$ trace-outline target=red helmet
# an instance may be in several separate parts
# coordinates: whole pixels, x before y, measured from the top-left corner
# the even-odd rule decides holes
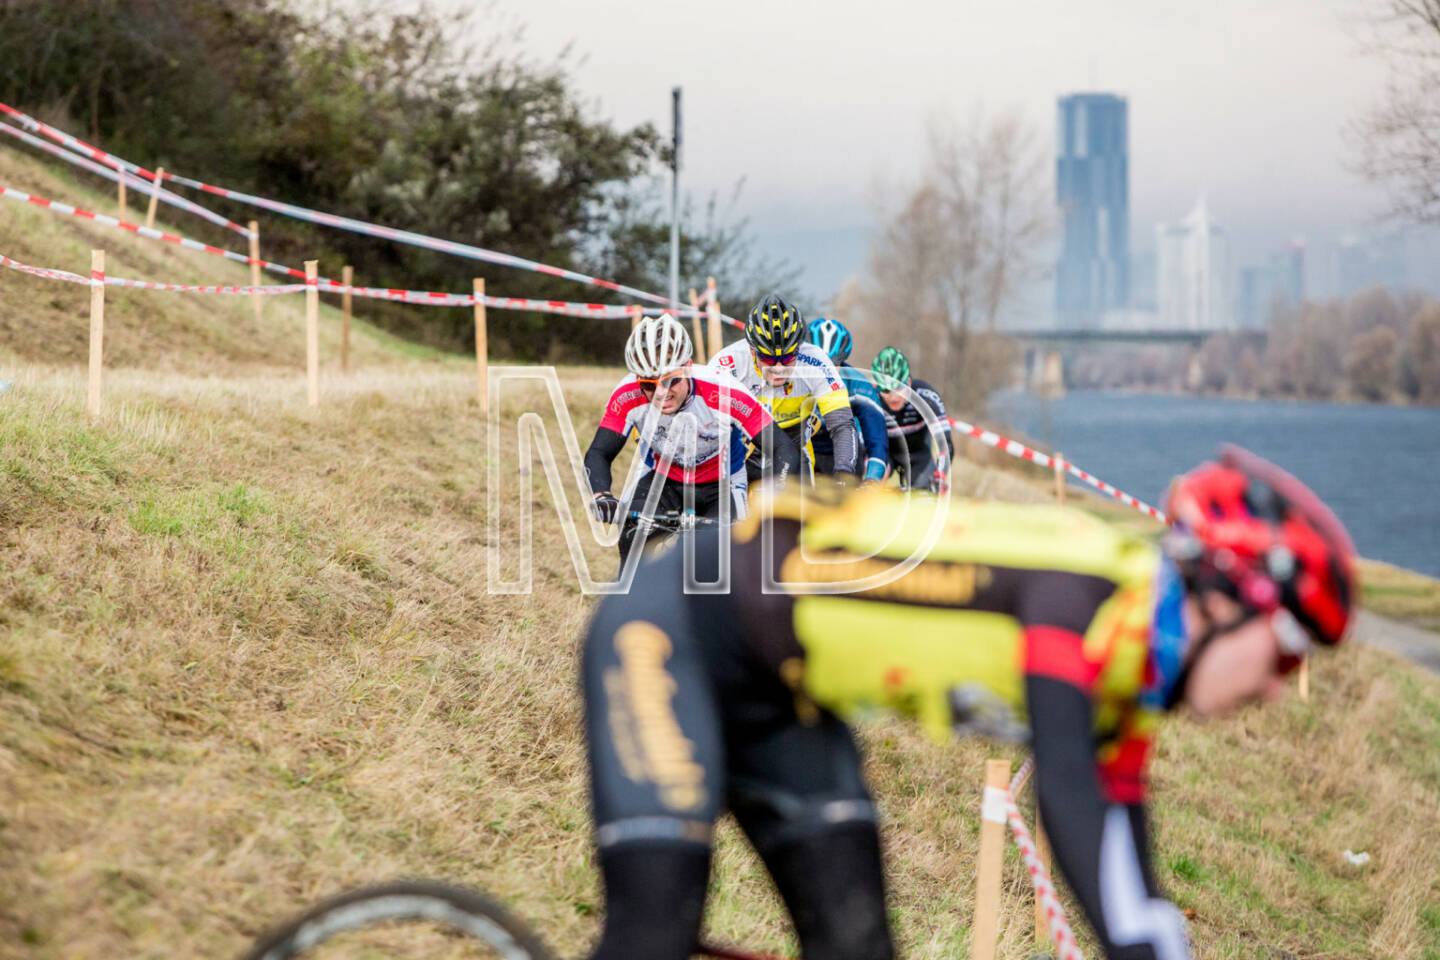
[[[1357,588],[1353,544],[1340,521],[1303,483],[1273,464],[1237,446],[1224,445],[1217,462],[1207,463],[1176,479],[1169,490],[1165,508],[1174,526],[1165,543],[1189,583],[1224,588],[1249,608],[1268,614],[1284,607],[1316,642],[1332,646],[1343,641],[1352,618]]]

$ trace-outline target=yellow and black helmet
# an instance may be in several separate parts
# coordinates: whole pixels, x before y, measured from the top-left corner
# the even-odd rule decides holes
[[[774,359],[793,355],[798,352],[805,330],[802,314],[799,309],[782,297],[772,293],[764,298],[750,311],[745,328],[746,338],[754,352],[760,357]]]

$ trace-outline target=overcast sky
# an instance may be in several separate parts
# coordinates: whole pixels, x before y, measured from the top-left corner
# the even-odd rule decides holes
[[[1104,90],[1125,96],[1130,104],[1132,241],[1137,250],[1151,246],[1155,221],[1179,219],[1203,190],[1214,214],[1230,231],[1237,262],[1257,259],[1295,233],[1320,241],[1367,223],[1384,199],[1345,170],[1344,124],[1384,91],[1384,65],[1358,49],[1355,0],[1213,0],[1203,3],[1146,0],[975,2],[932,0],[793,2],[786,0],[657,0],[645,3],[598,0],[497,0],[497,12],[526,25],[525,49],[548,60],[570,44],[581,58],[574,72],[580,87],[606,116],[624,125],[649,120],[668,133],[670,86],[685,87],[685,186],[695,192],[726,191],[743,175],[747,182],[740,206],[766,248],[802,263],[816,291],[861,265],[875,181],[903,177],[920,166],[927,118],[938,111],[964,116],[974,108],[1016,109],[1033,123],[1053,167],[1056,97],[1079,90]]]

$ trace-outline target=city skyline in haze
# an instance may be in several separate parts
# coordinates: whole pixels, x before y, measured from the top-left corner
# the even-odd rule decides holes
[[[1017,111],[1032,128],[1048,174],[1041,188],[1054,197],[1055,101],[1071,92],[1109,92],[1126,98],[1130,112],[1130,214],[1136,254],[1143,254],[1157,223],[1175,221],[1203,194],[1230,236],[1236,264],[1257,263],[1298,235],[1317,245],[1372,226],[1386,205],[1383,193],[1346,169],[1345,125],[1384,93],[1386,64],[1362,50],[1360,20],[1364,5],[1353,0],[1221,0],[1202,8],[1127,0],[1078,5],[1053,0],[1010,6],[899,0],[882,8],[852,0],[818,4],[779,4],[737,0],[721,8],[686,0],[659,5],[568,0],[498,0],[493,17],[524,26],[521,50],[545,61],[572,47],[575,83],[601,115],[625,126],[648,121],[668,136],[671,86],[684,87],[685,117],[682,188],[699,201],[715,191],[724,204],[741,178],[746,182],[734,213],[748,219],[760,250],[806,268],[801,287],[822,298],[865,265],[865,237],[874,226],[876,189],[914,179],[924,158],[927,122],[939,114],[963,120],[976,109]]]

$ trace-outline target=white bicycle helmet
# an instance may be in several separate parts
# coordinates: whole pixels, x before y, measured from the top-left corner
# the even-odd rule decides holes
[[[676,371],[692,360],[693,349],[690,337],[683,325],[666,313],[656,317],[644,317],[632,331],[628,339],[625,352],[626,365],[632,374],[643,378],[657,378]]]

